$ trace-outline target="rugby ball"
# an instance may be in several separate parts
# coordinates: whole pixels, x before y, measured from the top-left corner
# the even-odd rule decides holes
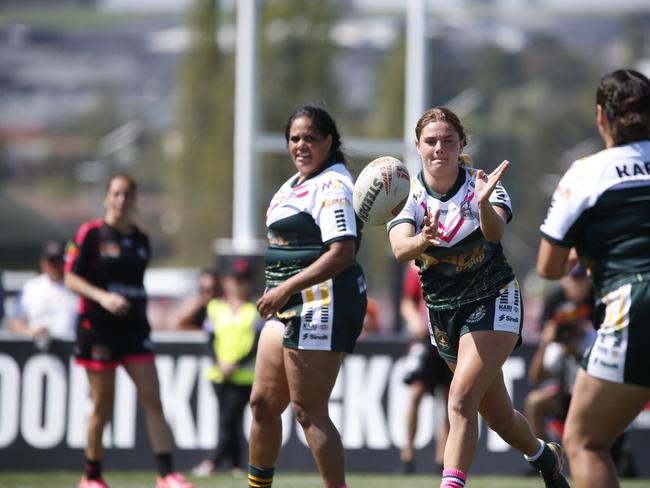
[[[361,220],[371,225],[378,225],[385,224],[399,214],[407,201],[410,189],[410,175],[403,162],[391,156],[382,156],[369,163],[360,173],[354,185],[353,200],[354,210]]]

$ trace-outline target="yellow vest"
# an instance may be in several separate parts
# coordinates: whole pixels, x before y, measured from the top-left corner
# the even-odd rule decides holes
[[[234,314],[229,304],[219,299],[212,299],[207,306],[207,315],[214,327],[214,335],[213,346],[215,357],[222,361],[232,364],[237,363],[247,356],[251,351],[255,344],[258,315],[255,305],[251,302],[243,303]],[[254,357],[244,363],[240,364],[238,368],[228,379],[231,383],[246,385],[252,384],[254,372]],[[225,378],[216,364],[207,370],[207,378],[214,382],[221,383]]]

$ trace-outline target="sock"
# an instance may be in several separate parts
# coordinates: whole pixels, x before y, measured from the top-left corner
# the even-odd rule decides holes
[[[461,471],[457,469],[444,469],[442,473],[442,478],[440,488],[463,488],[467,479],[467,475]]]
[[[160,453],[156,455],[157,468],[159,477],[163,478],[169,474],[173,471],[172,458],[171,453]]]
[[[93,479],[98,480],[96,479],[101,479],[101,461],[98,460],[96,461],[86,458],[86,462],[84,470],[84,476],[89,480]]]
[[[539,450],[534,455],[530,456],[524,456],[531,466],[541,472],[548,472],[554,469],[557,461],[555,456],[552,451],[548,448],[546,443],[540,440],[541,445]]]
[[[272,486],[274,473],[274,468],[260,468],[250,464],[248,466],[248,484],[249,488],[269,488]]]

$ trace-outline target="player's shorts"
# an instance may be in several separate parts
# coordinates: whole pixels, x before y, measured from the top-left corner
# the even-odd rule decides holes
[[[76,341],[74,347],[75,362],[85,368],[97,371],[101,371],[114,369],[120,364],[132,362],[152,362],[154,358],[154,347],[150,337],[150,327],[146,319],[139,317],[132,317],[109,320],[102,318],[81,316],[78,321],[76,332]]]
[[[431,344],[430,340],[426,339],[427,340],[415,342],[410,345],[406,358],[405,363],[407,371],[404,378],[405,384],[411,384],[415,382],[423,382],[426,386],[427,390],[433,394],[437,385],[449,386],[452,378],[452,372],[445,361],[441,358],[435,346]]]
[[[521,344],[521,331],[524,313],[518,281],[514,279],[500,289],[496,296],[488,298],[450,310],[437,311],[429,309],[429,327],[431,336],[437,347],[441,357],[448,362],[456,362],[460,337],[465,334],[478,331],[503,331],[517,334],[519,338],[515,348]]]
[[[360,267],[355,265],[348,268],[336,277],[310,287],[292,296],[286,306],[274,317],[285,324],[283,345],[290,349],[352,352],[362,329],[367,305],[366,286],[365,279]]]
[[[597,301],[594,313],[594,322],[598,327],[596,339],[591,347],[586,351],[583,361],[583,366],[589,375],[605,380],[648,387],[650,386],[650,273],[636,275],[636,281],[625,284],[608,293]]]

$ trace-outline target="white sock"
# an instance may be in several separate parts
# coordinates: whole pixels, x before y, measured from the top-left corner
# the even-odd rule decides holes
[[[545,447],[546,443],[540,439],[537,440],[540,442],[540,447],[538,451],[533,455],[532,456],[528,456],[524,454],[524,458],[529,462],[537,460],[541,455]]]

